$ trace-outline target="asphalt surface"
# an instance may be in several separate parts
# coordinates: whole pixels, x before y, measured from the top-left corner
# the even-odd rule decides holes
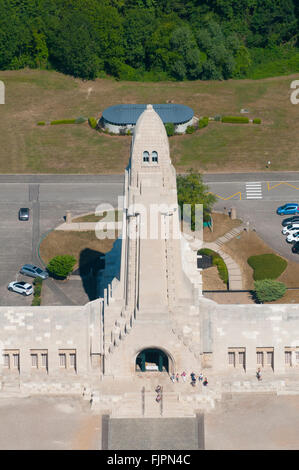
[[[75,215],[94,211],[99,204],[106,203],[116,206],[118,202],[118,197],[123,195],[124,175],[0,175],[0,305],[23,305],[30,304],[32,299],[7,291],[7,284],[13,280],[23,278],[18,273],[22,264],[30,262],[38,263],[37,248],[40,237],[64,221],[65,212],[69,210]],[[249,228],[254,228],[265,242],[283,256],[291,260],[298,261],[299,256],[292,254],[290,245],[286,243],[285,238],[281,233],[281,222],[283,218],[276,215],[276,208],[284,203],[299,201],[299,172],[274,173],[269,171],[264,173],[224,174],[206,174],[202,177],[217,198],[215,209],[227,211],[236,206],[238,216],[248,223]],[[30,219],[27,223],[18,221],[18,211],[20,207],[30,207]],[[63,303],[67,302],[64,296]]]
[[[19,268],[26,263],[40,264],[37,252],[37,248],[40,238],[55,227],[63,222],[67,210],[71,211],[73,215],[77,215],[88,212],[93,212],[99,204],[108,202],[116,206],[118,195],[123,195],[123,177],[107,177],[102,175],[85,177],[58,175],[43,175],[39,176],[33,175],[0,175],[0,305],[31,305],[32,296],[25,297],[7,290],[8,283],[14,280],[25,280],[32,283],[33,279],[19,275]],[[47,280],[49,286],[61,300],[61,304],[72,305],[70,298],[66,298],[62,290],[58,288],[52,280]],[[18,211],[20,207],[30,207],[30,221],[18,221]]]

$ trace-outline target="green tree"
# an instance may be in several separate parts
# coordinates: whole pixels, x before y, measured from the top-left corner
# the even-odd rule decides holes
[[[254,288],[257,299],[261,302],[267,302],[274,301],[280,298],[284,295],[286,291],[286,287],[283,283],[270,279],[266,279],[262,280],[254,281]]]
[[[187,216],[191,222],[191,229],[194,230],[197,221],[195,219],[195,204],[203,204],[203,217],[204,221],[210,219],[210,214],[213,206],[216,201],[216,196],[211,193],[208,186],[203,183],[201,175],[190,170],[189,174],[185,175],[177,175],[177,188],[178,202],[181,212],[181,218]],[[191,212],[186,214],[186,209],[183,205],[190,205]]]
[[[51,259],[47,266],[47,269],[52,276],[56,278],[63,279],[64,279],[72,272],[74,267],[76,263],[76,259],[74,256],[68,255],[58,255]]]

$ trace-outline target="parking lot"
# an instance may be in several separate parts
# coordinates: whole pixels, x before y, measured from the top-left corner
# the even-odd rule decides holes
[[[9,282],[16,280],[24,280],[32,284],[33,279],[21,275],[19,271],[22,265],[26,263],[40,264],[37,254],[39,238],[63,222],[67,210],[71,211],[73,215],[77,215],[88,212],[93,212],[98,204],[105,202],[117,203],[117,196],[122,194],[122,182],[105,182],[101,176],[98,182],[84,183],[78,183],[76,176],[68,182],[66,177],[57,182],[57,177],[53,176],[53,183],[49,183],[49,176],[45,183],[42,178],[32,177],[32,181],[26,176],[15,176],[13,182],[1,183],[0,190],[0,305],[30,305],[32,301],[32,296],[26,297],[6,289]],[[18,221],[18,212],[21,207],[28,207],[30,211],[30,221]],[[25,184],[21,181],[29,179]],[[59,300],[52,302],[59,304]]]

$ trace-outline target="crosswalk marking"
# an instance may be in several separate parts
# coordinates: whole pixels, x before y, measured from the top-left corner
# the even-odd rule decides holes
[[[262,191],[261,182],[247,182],[246,185],[246,199],[262,199]]]

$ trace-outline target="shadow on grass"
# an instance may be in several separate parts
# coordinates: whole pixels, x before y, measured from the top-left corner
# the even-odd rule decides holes
[[[77,272],[72,273],[81,275],[83,287],[90,301],[94,300],[100,297],[104,297],[104,291],[112,281],[115,278],[119,279],[121,254],[121,239],[117,239],[114,243],[112,248],[109,252],[105,253],[88,248],[81,251],[79,261],[79,267]]]

